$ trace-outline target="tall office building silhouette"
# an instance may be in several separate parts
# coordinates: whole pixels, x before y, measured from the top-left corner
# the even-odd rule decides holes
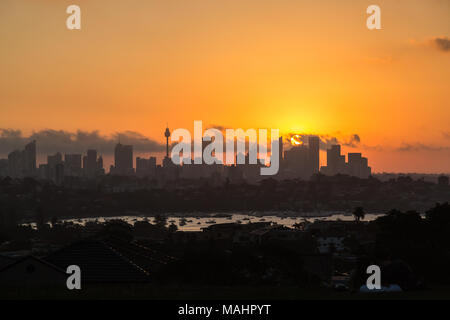
[[[103,157],[100,155],[97,160],[97,172],[99,172],[103,174],[104,172]]]
[[[134,173],[133,166],[133,146],[129,145],[123,145],[120,143],[118,143],[115,148],[114,155],[115,167],[114,165],[113,172],[114,174],[123,175],[129,175]]]
[[[8,159],[0,159],[0,177],[4,177],[8,175]]]
[[[81,154],[65,154],[64,159],[64,175],[67,176],[81,176],[82,168],[82,158]]]
[[[327,150],[327,165],[329,172],[328,174],[333,175],[340,173],[345,173],[346,170],[345,155],[341,155],[341,146],[339,145],[332,145],[330,149]]]
[[[15,150],[8,154],[8,171],[10,176],[14,178],[21,177],[23,176],[24,160],[23,153],[24,152],[19,150]]]
[[[279,151],[278,158],[279,162],[278,162],[280,167],[278,175],[283,171],[284,167],[284,151],[283,140],[283,136],[279,137]]]
[[[310,136],[308,139],[308,156],[309,170],[308,174],[313,175],[311,174],[315,174],[319,172],[320,150],[320,141],[319,137],[315,136]]]
[[[366,178],[371,175],[371,169],[368,165],[368,159],[364,157],[363,158],[361,153],[349,153],[348,156],[348,170],[350,175],[355,176],[362,178]]]
[[[87,150],[87,154],[84,158],[83,161],[84,169],[86,176],[90,177],[95,176],[95,175],[97,171],[97,151],[92,149],[88,149],[90,150]]]
[[[321,173],[328,175],[345,174],[361,178],[368,178],[371,174],[371,167],[368,166],[368,159],[364,157],[363,158],[361,153],[348,153],[348,163],[345,162],[345,155],[341,155],[341,145],[334,145],[329,149],[327,151],[327,165],[321,168]]]
[[[57,154],[47,156],[47,169],[46,167],[47,173],[46,171],[47,178],[53,181],[58,184],[63,181],[64,171],[64,167],[62,155],[60,152],[55,153]]]
[[[154,177],[156,173],[156,157],[151,157],[147,159],[139,157],[137,157],[136,160],[136,175],[142,177],[149,176]]]
[[[308,179],[314,174],[319,172],[319,165],[320,157],[319,153],[320,141],[319,137],[315,136],[309,136],[308,139],[308,144],[303,144],[292,147],[291,149],[284,152],[283,167],[284,174],[289,178],[295,178]]]
[[[8,155],[8,172],[11,177],[30,177],[36,175],[36,141],[32,141],[25,146],[24,150],[15,150]]]
[[[24,153],[24,175],[27,176],[32,176],[35,174],[36,170],[36,142],[34,139],[33,141],[29,143],[25,146]]]

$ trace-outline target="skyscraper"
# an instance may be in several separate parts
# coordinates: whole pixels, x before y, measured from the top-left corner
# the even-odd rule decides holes
[[[8,172],[11,177],[19,177],[34,176],[36,173],[36,141],[32,141],[25,146],[24,150],[16,150],[12,152],[8,155]]]
[[[62,163],[63,162],[61,153],[57,152],[56,154],[52,155],[48,155],[47,158],[47,162],[50,167],[54,167],[58,164]]]
[[[345,169],[345,156],[341,156],[341,146],[339,145],[332,145],[330,149],[327,150],[327,168],[325,173],[331,175],[335,175],[339,173],[344,173]]]
[[[308,142],[308,159],[309,175],[315,174],[319,172],[319,165],[320,157],[319,153],[320,147],[320,141],[319,137],[315,136],[310,136]]]
[[[279,154],[278,156],[279,160],[279,164],[280,168],[279,173],[281,173],[283,169],[283,159],[284,151],[283,140],[283,136],[279,137]]]
[[[353,176],[359,177],[361,176],[362,164],[362,157],[361,153],[348,153],[348,160],[349,174]]]
[[[290,179],[297,178],[303,178],[301,179],[309,178],[308,171],[309,148],[303,144],[292,147],[289,151],[288,149],[284,154],[285,173]]]
[[[136,175],[141,177],[148,176],[155,176],[156,170],[156,159],[155,157],[151,157],[148,159],[137,157],[136,160]]]
[[[368,166],[368,159],[364,157],[362,157],[361,153],[349,153],[348,156],[348,171],[350,175],[355,176],[361,178],[368,178],[371,174],[371,167]]]
[[[14,178],[23,176],[24,162],[24,160],[23,151],[17,150],[14,151],[8,154],[8,171],[10,176]]]
[[[59,182],[62,180],[63,172],[62,172],[64,167],[63,163],[62,154],[58,152],[57,154],[47,156],[48,174],[48,178],[54,181],[55,182]]]
[[[123,145],[120,143],[118,143],[115,148],[114,158],[115,162],[114,170],[113,174],[124,175],[130,175],[134,173],[133,166],[133,146],[129,145]]]
[[[327,166],[323,166],[321,169],[322,173],[327,175],[346,174],[357,177],[362,178],[368,178],[371,174],[371,167],[368,166],[368,160],[366,157],[362,157],[362,153],[348,153],[348,163],[345,162],[345,155],[341,155],[341,145],[334,145],[329,149],[327,151]]]
[[[103,161],[103,157],[100,155],[97,160],[96,167],[98,171],[98,172],[102,172],[104,169]]]
[[[64,175],[67,176],[79,176],[81,175],[82,167],[82,159],[81,154],[65,154],[64,159]]]
[[[91,177],[95,176],[97,171],[97,151],[93,149],[88,149],[87,154],[83,160],[84,169],[85,173],[86,176]]]
[[[371,176],[371,167],[368,166],[368,159],[366,157],[362,157],[361,160],[362,162],[361,167],[362,165],[361,170],[360,177],[363,178],[369,178],[367,177]]]
[[[8,159],[0,159],[0,177],[4,177],[8,175]]]
[[[34,139],[33,141],[29,143],[25,146],[24,153],[24,175],[27,176],[34,176],[36,172],[36,142]]]

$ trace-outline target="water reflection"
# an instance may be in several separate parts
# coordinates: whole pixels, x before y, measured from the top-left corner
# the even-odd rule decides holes
[[[353,221],[354,217],[350,214],[336,214],[320,217],[295,217],[272,215],[260,216],[256,216],[245,214],[212,214],[199,217],[189,216],[179,216],[167,215],[167,220],[168,224],[174,223],[180,231],[199,231],[203,228],[207,227],[212,224],[229,223],[241,223],[272,222],[289,227],[293,227],[295,224],[307,221],[308,222],[312,222],[320,220],[327,221]],[[147,221],[154,224],[154,217],[136,216],[128,215],[126,216],[104,217],[97,217],[78,219],[66,219],[61,221],[70,222],[83,225],[87,222],[104,222],[116,219],[120,219],[129,223],[133,224],[138,221]],[[381,215],[378,214],[366,214],[364,220],[365,221],[372,221]]]

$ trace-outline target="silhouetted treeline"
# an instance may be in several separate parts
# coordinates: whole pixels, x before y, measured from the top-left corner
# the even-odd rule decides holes
[[[378,218],[374,223],[377,227],[377,233],[375,255],[378,259],[391,260],[400,259],[408,263],[408,264],[417,276],[431,282],[443,284],[450,284],[450,275],[448,271],[450,267],[450,206],[448,202],[442,204],[438,204],[426,212],[425,218],[422,218],[417,211],[412,211],[402,212],[398,210],[392,210],[385,216]]]
[[[278,181],[273,179],[262,180],[258,185],[225,183],[219,186],[213,185],[207,180],[186,181],[182,180],[170,183],[162,187],[149,180],[132,177],[115,177],[105,176],[102,180],[92,183],[87,183],[82,189],[66,185],[60,186],[28,178],[22,180],[0,179],[0,201],[1,223],[12,224],[21,219],[44,220],[49,221],[53,218],[69,217],[110,216],[137,213],[178,212],[182,213],[195,212],[240,211],[268,211],[273,210],[286,211],[290,210],[298,213],[320,211],[351,211],[358,206],[364,207],[366,212],[385,212],[393,208],[405,211],[412,210],[423,212],[438,202],[450,201],[450,187],[405,177],[401,177],[385,182],[381,182],[375,178],[363,179],[340,175],[332,177],[317,175],[311,181],[293,180]]]

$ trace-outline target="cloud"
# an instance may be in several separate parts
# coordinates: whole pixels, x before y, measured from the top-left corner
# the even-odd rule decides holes
[[[450,131],[441,131],[442,139],[440,144],[429,144],[421,142],[417,142],[409,143],[403,142],[400,146],[390,149],[394,151],[405,152],[419,152],[423,151],[438,152],[445,152],[450,151],[450,146],[448,145],[446,140],[450,140]]]
[[[284,134],[283,137],[284,145],[287,147],[291,146],[290,139],[295,135],[299,135],[301,140],[304,144],[308,144],[309,137],[314,136],[318,136],[320,140],[320,150],[327,150],[333,145],[339,144],[343,146],[354,148],[361,147],[361,140],[359,134],[342,135],[338,132],[339,137],[333,135],[327,134],[310,134],[295,132],[290,132],[292,133]],[[228,128],[233,128],[233,127],[215,124],[207,126],[206,129],[214,128],[220,130],[225,138],[225,130]],[[268,130],[270,136],[270,128],[264,128]],[[258,129],[263,129],[262,127]],[[243,129],[244,131],[247,129]]]
[[[222,132],[223,133],[224,133],[226,129],[231,128],[233,127],[229,127],[221,125],[213,125],[215,124],[206,126],[206,130],[209,129],[216,129]]]
[[[403,143],[401,146],[395,149],[396,151],[405,152],[410,152],[415,151],[413,152],[424,151],[446,151],[450,150],[450,146],[439,146],[429,145],[421,143],[412,143],[414,144],[407,143]]]
[[[450,38],[446,37],[433,37],[435,38],[431,39],[432,42],[437,49],[441,51],[448,52],[450,51]]]
[[[358,147],[361,141],[360,136],[357,134],[352,134],[349,139],[348,139],[342,143],[343,145],[354,148]]]
[[[300,139],[303,143],[307,144],[309,140],[309,137],[314,136],[318,136],[320,140],[319,145],[321,150],[325,150],[329,149],[333,145],[339,144],[343,146],[354,148],[360,146],[361,140],[359,134],[353,134],[345,136],[339,137],[334,136],[326,134],[318,135],[309,134],[293,133],[289,133],[286,138],[288,145],[290,140],[293,135],[299,135]]]
[[[427,40],[423,41],[418,41],[414,39],[410,40],[410,44],[417,47],[424,47],[433,48],[443,52],[450,52],[450,38],[446,36],[439,36],[437,37],[433,37]]]
[[[75,132],[71,132],[62,130],[52,130],[50,129],[37,131],[28,136],[24,136],[20,130],[6,129],[0,129],[0,154],[5,155],[17,149],[21,149],[29,142],[33,140],[37,140],[37,152],[41,154],[49,154],[57,152],[66,153],[84,153],[88,149],[96,149],[99,153],[106,154],[113,154],[115,146],[119,141],[124,144],[128,144],[133,145],[134,151],[143,153],[148,152],[159,152],[164,151],[165,145],[149,138],[137,132],[131,131],[118,132],[108,136],[100,134],[99,131],[85,131],[79,130]]]

